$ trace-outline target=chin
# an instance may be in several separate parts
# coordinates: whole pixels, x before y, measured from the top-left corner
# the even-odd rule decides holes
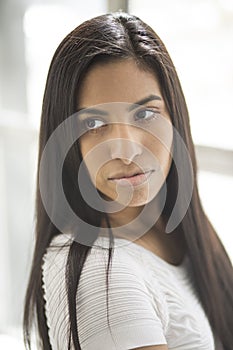
[[[120,204],[125,205],[127,206],[125,207],[139,207],[144,206],[152,201],[157,196],[158,192],[157,190],[156,193],[150,193],[149,196],[147,192],[145,193],[143,193],[139,191],[137,194],[137,192],[133,194],[133,196],[130,202],[128,203],[124,203],[119,201]]]

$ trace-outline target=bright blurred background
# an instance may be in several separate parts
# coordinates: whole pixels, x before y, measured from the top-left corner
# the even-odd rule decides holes
[[[162,0],[126,1],[100,0],[96,1],[86,0],[1,0],[0,5],[0,191],[0,326],[0,349],[23,349],[21,328],[23,311],[23,302],[30,267],[34,237],[34,207],[38,136],[42,98],[48,68],[55,49],[66,34],[83,21],[100,14],[121,9],[136,15],[152,26],[165,43],[177,69],[189,108],[192,133],[196,148],[199,170],[198,174],[200,194],[206,213],[212,222],[232,260],[233,258],[232,217],[233,179],[233,111],[232,107],[233,93],[233,0]]]

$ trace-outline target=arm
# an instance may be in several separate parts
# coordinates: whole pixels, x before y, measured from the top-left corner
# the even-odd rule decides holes
[[[167,345],[153,345],[155,346],[140,347],[141,348],[129,349],[132,350],[168,350],[168,349]]]
[[[122,253],[120,257],[113,261],[110,279],[109,290],[109,314],[111,328],[110,329],[107,322],[106,297],[106,267],[107,257],[105,263],[101,252],[96,252],[89,255],[84,266],[80,280],[77,295],[77,317],[78,331],[81,347],[85,350],[125,349],[135,349],[140,350],[141,346],[151,345],[144,350],[167,350],[167,348],[161,345],[156,346],[156,344],[166,344],[166,339],[164,333],[165,326],[164,321],[160,316],[167,311],[160,309],[159,314],[141,276],[138,271],[139,267],[130,259],[128,255]],[[58,253],[48,257],[43,268],[43,276],[46,301],[46,314],[48,322],[50,326],[50,340],[53,345],[59,349],[64,349],[68,343],[66,326],[68,323],[68,309],[67,300],[65,296],[65,262],[61,255],[62,251]]]

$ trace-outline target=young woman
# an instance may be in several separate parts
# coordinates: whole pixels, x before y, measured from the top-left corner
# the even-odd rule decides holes
[[[151,28],[137,17],[123,13],[114,13],[97,17],[85,22],[71,32],[61,43],[55,53],[49,70],[44,97],[40,133],[36,209],[36,241],[30,278],[25,302],[24,325],[25,344],[30,348],[30,335],[34,325],[41,349],[125,350],[130,349],[208,350],[218,349],[231,350],[233,342],[232,322],[233,300],[232,294],[233,284],[232,264],[220,240],[203,210],[197,188],[197,167],[186,104],[176,71],[163,43]]]

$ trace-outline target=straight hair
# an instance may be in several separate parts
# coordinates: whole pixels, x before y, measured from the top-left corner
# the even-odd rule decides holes
[[[179,229],[184,235],[187,248],[187,254],[190,260],[194,287],[214,333],[220,340],[224,350],[231,350],[233,342],[232,321],[233,299],[232,293],[233,283],[232,264],[224,247],[203,209],[197,187],[197,167],[194,146],[190,130],[188,110],[176,70],[168,53],[162,41],[154,31],[138,17],[121,12],[98,16],[83,23],[66,36],[57,49],[52,59],[47,78],[43,101],[39,139],[39,147],[36,198],[35,219],[35,243],[33,260],[26,294],[23,324],[24,330],[24,340],[27,349],[31,349],[31,333],[34,325],[42,348],[46,350],[51,348],[46,320],[42,283],[42,259],[53,238],[63,233],[54,224],[48,215],[43,204],[39,187],[39,169],[42,153],[49,138],[55,130],[64,120],[77,111],[77,96],[83,80],[91,66],[119,60],[133,59],[141,69],[147,70],[155,73],[158,77],[162,91],[173,125],[179,133],[183,140],[191,157],[194,177],[194,185],[191,200],[186,213],[179,225]],[[94,210],[84,200],[77,185],[77,171],[82,160],[78,139],[73,144],[64,162],[62,180],[65,193],[71,207],[77,216],[89,224],[99,227],[102,217],[106,220],[109,230],[109,238],[113,240],[111,229],[107,214]],[[76,304],[77,292],[81,273],[86,259],[91,247],[74,241],[70,246],[67,259],[66,272],[67,300],[69,312],[69,339],[68,350],[72,345],[75,350],[81,350],[78,333]],[[161,215],[167,221],[175,204],[182,207],[182,199],[177,203],[178,184],[177,171],[173,160],[166,180],[167,192],[166,201]],[[176,144],[173,150],[182,165],[183,150]],[[109,247],[108,264],[106,282],[108,291],[108,278],[113,249]],[[53,211],[57,210],[56,194],[52,192],[53,198]],[[87,236],[89,232],[82,232],[83,227],[79,227],[79,232]],[[90,238],[90,243],[95,241],[98,234],[97,229],[97,235]]]

